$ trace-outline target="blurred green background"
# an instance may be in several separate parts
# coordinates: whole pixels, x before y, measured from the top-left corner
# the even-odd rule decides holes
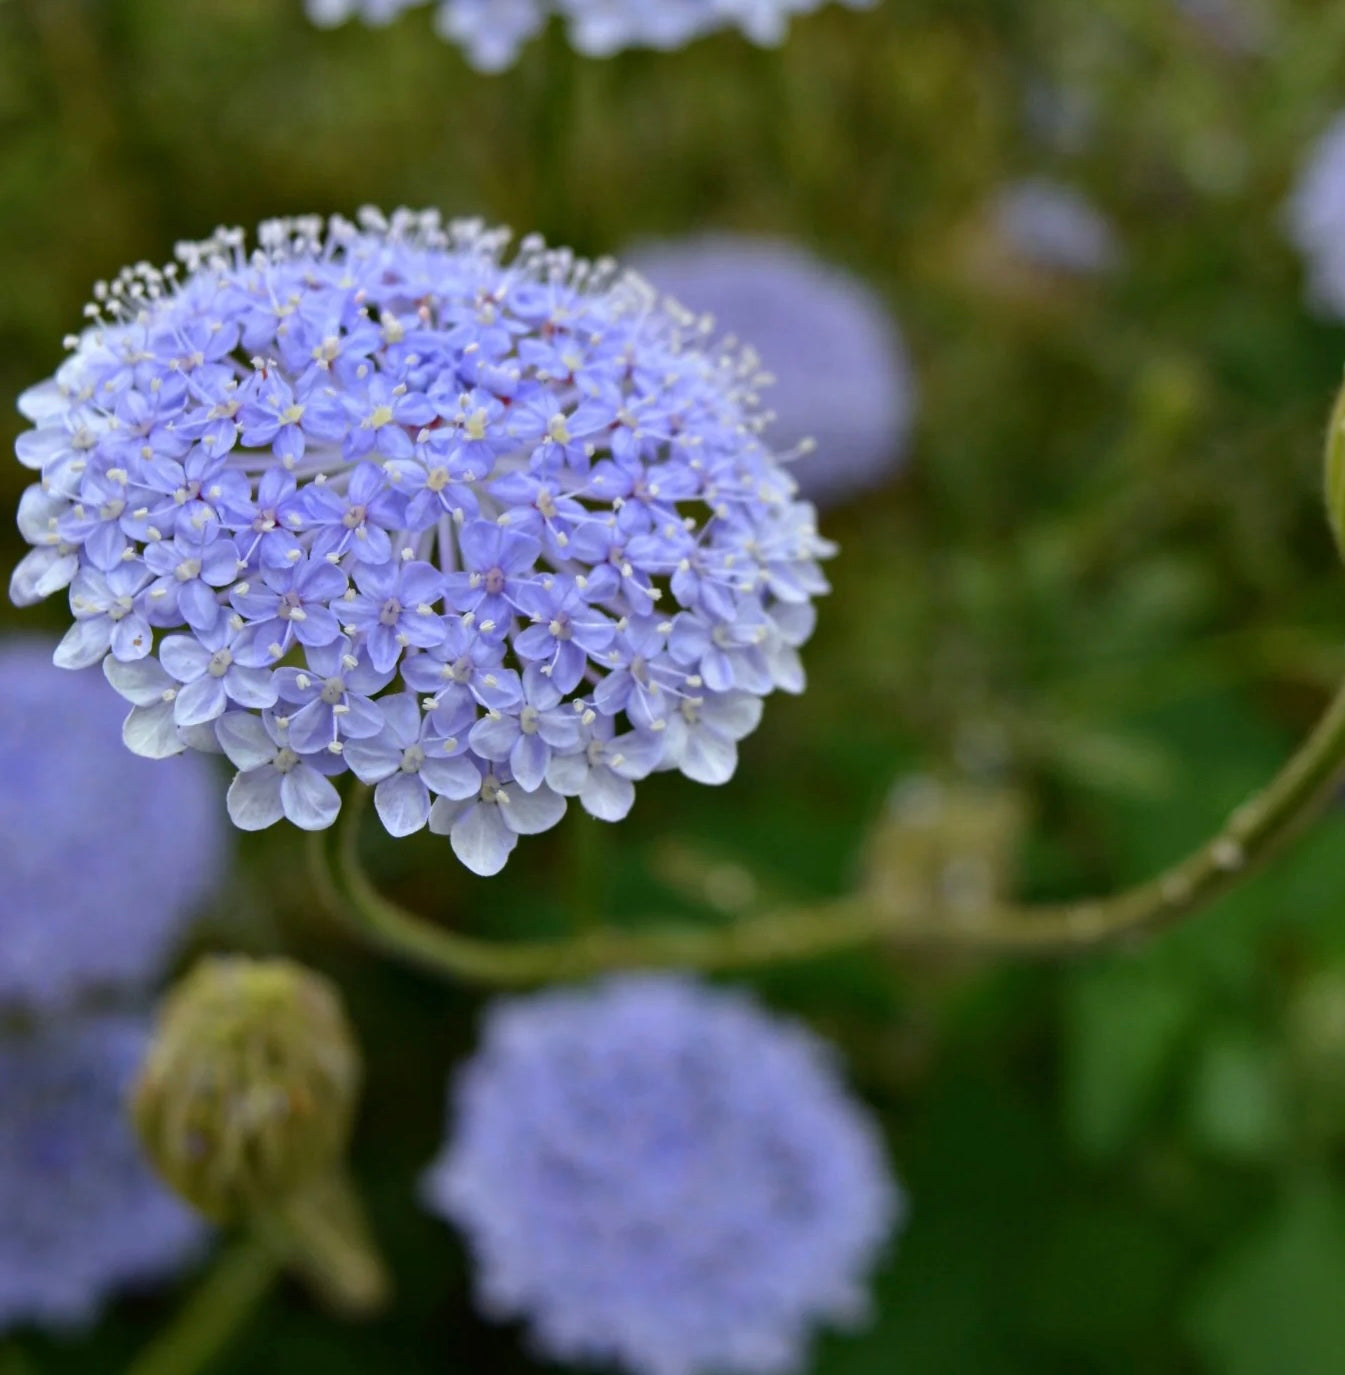
[[[1345,331],[1311,317],[1281,217],[1291,178],[1345,90],[1345,7],[1322,0],[1240,0],[1264,41],[1230,46],[1170,0],[891,0],[864,14],[833,8],[795,23],[783,50],[763,53],[727,34],[677,53],[580,60],[552,32],[503,77],[476,75],[415,11],[387,30],[312,30],[298,0],[0,0],[0,398],[50,374],[95,279],[215,227],[287,212],[412,203],[536,230],[590,254],[710,226],[792,237],[868,278],[896,312],[919,372],[920,415],[905,471],[878,494],[826,514],[822,529],[842,542],[801,699],[773,699],[731,785],[715,791],[663,774],[643,786],[632,819],[602,833],[577,810],[494,880],[473,879],[428,835],[375,852],[379,881],[410,903],[461,928],[502,938],[694,908],[664,881],[680,845],[711,855],[724,892],[805,898],[846,889],[893,784],[912,772],[994,781],[1030,818],[1016,847],[1019,893],[1036,898],[1105,891],[1147,876],[1209,830],[1287,755],[1342,672],[1345,587],[1318,502],[1320,438],[1345,357]],[[1345,1369],[1345,817],[1338,812],[1236,895],[1161,941],[1045,968],[857,954],[752,977],[771,1006],[806,1017],[844,1050],[855,1085],[882,1116],[912,1218],[876,1281],[877,1318],[865,1333],[819,1342],[815,1375],[1196,1375],[1330,1375]],[[399,1284],[389,1315],[360,1327],[337,1324],[282,1286],[219,1365],[220,1372],[510,1372],[534,1369],[517,1332],[475,1318],[458,1240],[417,1208],[414,1178],[437,1149],[447,1071],[471,1047],[482,992],[441,986],[359,949],[317,909],[293,831],[239,839],[237,872],[200,944],[295,952],[340,980],[366,1043],[370,1082],[354,1161]],[[1084,190],[1117,227],[1123,266],[1095,283],[1056,277],[1004,258],[984,206],[1008,177],[1056,176]],[[94,1333],[0,1343],[2,1375],[114,1371],[179,1304],[183,1290],[118,1304]],[[0,624],[57,631],[55,605]],[[0,501],[11,507],[28,474],[0,467]],[[7,447],[20,422],[6,401],[0,426]],[[0,548],[11,565],[19,540],[6,521]],[[1076,114],[1043,130],[1042,108]]]

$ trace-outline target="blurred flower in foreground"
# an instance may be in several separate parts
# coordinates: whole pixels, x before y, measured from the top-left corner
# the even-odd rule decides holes
[[[1337,116],[1315,143],[1301,171],[1286,207],[1286,224],[1289,237],[1306,259],[1308,297],[1313,305],[1327,315],[1345,316],[1345,111]]]
[[[164,770],[127,755],[118,738],[124,708],[99,680],[63,672],[52,666],[49,646],[33,639],[0,641],[0,675],[6,686],[0,717],[0,1003],[43,1010],[87,990],[147,983],[158,975],[177,938],[218,875],[227,829],[209,764],[203,759],[178,760]]]
[[[640,1375],[792,1371],[801,1367],[810,1330],[818,1322],[854,1323],[864,1318],[866,1276],[903,1209],[873,1124],[847,1094],[827,1049],[802,1027],[767,1016],[741,994],[710,990],[676,976],[626,976],[586,990],[560,990],[497,1004],[487,1020],[483,1048],[462,1073],[451,1106],[451,1139],[423,1182],[427,1206],[464,1227],[476,1255],[481,1305],[494,1316],[530,1318],[537,1347],[549,1358],[615,1363]]]
[[[347,1316],[369,1315],[385,1305],[391,1283],[345,1163],[362,1074],[360,1053],[336,989],[322,977],[288,960],[222,956],[203,959],[167,996],[132,1092],[131,1110],[142,1144],[165,1182],[214,1222],[241,1224],[264,1240],[325,1307]]]
[[[0,1301],[0,1330],[22,1323],[64,1327],[91,1321],[110,1292],[167,1276],[190,1258],[204,1238],[203,1226],[159,1184],[143,1160],[125,1113],[124,1095],[148,1036],[140,1019],[106,1016],[52,1025],[28,1034],[12,1034],[0,1039]]]
[[[341,803],[328,777],[348,769],[370,786],[386,829],[400,836],[430,825],[477,874],[497,873],[522,835],[554,827],[572,795],[604,821],[625,817],[636,781],[665,766],[717,784],[732,774],[732,742],[753,728],[760,697],[804,686],[798,650],[813,628],[812,598],[827,589],[817,559],[831,552],[789,475],[761,440],[755,357],[715,343],[700,323],[659,304],[643,281],[527,240],[506,260],[507,233],[426,213],[363,213],[360,224],[311,218],[266,223],[251,254],[238,230],[178,250],[184,272],[137,267],[97,292],[103,304],[56,377],[24,394],[19,406],[35,426],[16,441],[19,459],[42,474],[20,501],[20,529],[34,548],[15,572],[10,593],[23,605],[68,588],[74,622],[54,656],[66,669],[98,665],[133,706],[123,738],[150,758],[218,744],[238,768],[227,803],[240,828],[330,826]],[[707,740],[726,719],[736,733],[707,766]]]
[[[336,992],[323,978],[289,961],[216,957],[202,960],[165,1000],[150,1052],[135,1087],[133,1107],[136,1126],[152,1159],[173,1188],[210,1218],[226,1222],[278,1201],[329,1171],[346,1154],[361,1074],[360,1056]]]
[[[571,44],[585,56],[604,57],[626,48],[674,49],[720,29],[737,28],[756,44],[772,46],[784,41],[790,17],[817,9],[828,0],[439,0],[435,24],[443,37],[462,46],[471,65],[487,72],[501,71],[514,63],[523,44],[539,32],[553,13],[564,19]],[[329,27],[356,16],[372,24],[385,24],[400,13],[430,0],[306,0],[308,14],[314,23]],[[867,8],[877,0],[841,0],[852,8]]]
[[[1003,187],[992,202],[991,215],[994,228],[1012,250],[1033,266],[1050,271],[1086,276],[1103,273],[1118,265],[1121,250],[1109,222],[1075,189],[1040,178],[1028,178]]]
[[[681,305],[713,316],[716,327],[751,342],[775,382],[765,398],[775,417],[766,433],[780,449],[809,448],[790,468],[805,496],[824,505],[884,482],[901,462],[915,406],[914,378],[899,332],[879,297],[859,279],[791,245],[773,240],[720,234],[638,247],[623,259]]]

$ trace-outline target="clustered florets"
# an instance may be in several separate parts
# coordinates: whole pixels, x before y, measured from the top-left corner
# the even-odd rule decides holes
[[[125,1111],[124,1096],[148,1041],[148,1025],[136,1016],[104,1015],[72,1020],[0,1039],[0,1316],[0,1331],[30,1320],[49,1326],[77,1325],[93,1319],[110,1289],[145,1283],[172,1273],[197,1251],[206,1237],[203,1224],[158,1183],[143,1159]]]
[[[514,64],[523,45],[538,34],[554,13],[564,20],[572,47],[589,57],[605,57],[627,48],[677,49],[698,38],[723,29],[738,29],[758,45],[775,45],[783,40],[791,17],[820,8],[827,0],[437,0],[435,24],[442,37],[461,46],[472,66],[484,71],[500,71]],[[307,0],[307,11],[314,23],[330,27],[356,16],[371,24],[386,24],[408,9],[420,7],[430,0]],[[865,8],[876,0],[843,0],[853,8]]]
[[[519,836],[554,826],[574,795],[593,816],[616,821],[631,808],[634,782],[663,767],[711,784],[728,780],[766,694],[803,686],[797,649],[813,628],[812,597],[826,588],[816,560],[830,551],[788,473],[760,441],[754,358],[709,347],[709,325],[658,299],[642,281],[527,240],[506,260],[506,233],[402,211],[387,220],[370,210],[359,221],[271,221],[250,255],[238,230],[178,250],[184,272],[137,267],[99,291],[94,320],[54,378],[20,398],[33,428],[18,438],[18,458],[42,475],[20,501],[20,530],[34,547],[15,572],[10,595],[26,604],[67,588],[75,621],[55,654],[63,668],[98,665],[132,706],[123,738],[147,757],[221,747],[239,770],[228,795],[233,821],[251,830],[285,818],[309,830],[330,825],[340,805],[330,777],[348,769],[370,785],[386,828],[399,836],[429,824],[476,873],[498,872]]]
[[[617,1365],[637,1375],[769,1375],[802,1369],[811,1328],[819,1322],[853,1322],[864,1314],[867,1274],[902,1211],[901,1195],[890,1178],[875,1126],[846,1092],[829,1052],[803,1028],[768,1016],[741,994],[711,990],[676,976],[626,976],[586,990],[560,990],[497,1004],[488,1016],[481,1050],[462,1072],[449,1105],[450,1140],[424,1180],[426,1204],[464,1229],[474,1252],[481,1305],[499,1318],[526,1318],[539,1351],[552,1359]]]
[[[157,976],[222,868],[228,827],[219,811],[215,772],[201,756],[175,760],[163,767],[127,756],[117,737],[122,706],[99,679],[53,668],[49,643],[25,638],[0,642],[0,676],[6,687],[0,726],[0,1011],[51,1012],[86,994],[143,987]]]

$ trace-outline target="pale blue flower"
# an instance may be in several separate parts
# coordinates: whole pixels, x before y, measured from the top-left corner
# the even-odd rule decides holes
[[[227,812],[245,830],[287,819],[308,830],[330,825],[341,804],[331,778],[349,769],[377,788],[377,812],[395,835],[430,824],[477,872],[495,872],[520,836],[555,825],[570,794],[597,817],[625,816],[638,779],[663,766],[724,783],[737,753],[715,742],[715,766],[684,738],[708,693],[798,691],[804,682],[797,650],[812,630],[811,600],[827,590],[818,562],[831,552],[783,461],[764,444],[756,361],[658,297],[640,279],[525,240],[511,256],[503,233],[426,214],[363,212],[360,221],[300,219],[263,224],[255,252],[237,230],[179,250],[183,270],[172,275],[138,267],[99,289],[93,321],[55,377],[24,394],[19,459],[41,475],[19,502],[19,529],[32,548],[10,585],[22,605],[68,589],[74,623],[55,653],[62,667],[101,666],[130,707],[122,739],[147,758],[221,748],[238,769]]]
[[[804,1370],[810,1334],[821,1323],[852,1325],[865,1317],[867,1276],[904,1210],[873,1122],[847,1092],[828,1049],[801,1026],[769,1016],[741,994],[710,989],[676,976],[626,976],[586,989],[561,990],[496,1003],[487,1016],[481,1049],[460,1074],[451,1097],[448,1141],[422,1182],[426,1205],[462,1227],[475,1260],[480,1305],[491,1317],[525,1320],[538,1351],[550,1360],[619,1366],[633,1375],[773,1375]]]
[[[1308,297],[1314,306],[1328,316],[1345,317],[1345,113],[1339,113],[1317,139],[1301,169],[1285,210],[1288,235],[1306,260]]]
[[[1101,274],[1117,267],[1122,254],[1113,226],[1074,188],[1041,178],[1030,178],[1005,185],[992,201],[991,214],[994,227],[1014,251],[1031,264],[1052,271],[1085,276]]]
[[[125,1097],[150,1037],[148,1022],[135,1016],[105,1015],[55,1023],[27,1033],[11,1032],[0,1038],[0,1319],[0,1332],[25,1325],[64,1329],[92,1323],[110,1295],[169,1278],[196,1257],[206,1237],[204,1225],[160,1184],[142,1157],[126,1112]]]
[[[227,832],[211,765],[199,756],[176,760],[162,769],[128,754],[120,742],[120,724],[126,708],[97,676],[66,673],[50,664],[50,646],[27,638],[0,642],[0,680],[5,684],[0,727],[0,1007],[51,1008],[89,991],[145,986],[159,975],[221,871]]]
[[[765,433],[779,449],[797,451],[790,468],[804,495],[821,504],[834,503],[891,479],[902,463],[916,406],[913,372],[895,322],[876,293],[860,279],[788,243],[721,233],[637,247],[629,256],[628,263],[685,308],[712,316],[717,329],[749,341],[775,383],[762,397],[774,417]]]

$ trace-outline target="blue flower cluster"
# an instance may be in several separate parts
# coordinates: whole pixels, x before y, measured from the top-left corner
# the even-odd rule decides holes
[[[143,1160],[124,1108],[124,1096],[148,1040],[149,1025],[134,1017],[102,1016],[57,1025],[0,1040],[0,1326],[0,1332],[25,1321],[58,1328],[92,1321],[108,1291],[149,1282],[170,1273],[194,1256],[206,1236],[202,1224],[159,1184]]]
[[[526,240],[507,258],[507,234],[425,213],[364,211],[359,221],[302,219],[266,223],[251,254],[238,230],[178,250],[180,268],[137,267],[98,291],[93,320],[53,379],[23,394],[18,458],[41,475],[20,500],[19,528],[33,547],[11,579],[13,600],[27,604],[67,588],[74,622],[54,656],[62,668],[98,665],[132,707],[122,735],[133,751],[157,759],[189,748],[222,749],[239,770],[227,797],[234,823],[255,830],[285,817],[308,830],[330,825],[340,805],[330,777],[348,769],[370,785],[386,829],[401,836],[429,824],[477,874],[497,873],[522,835],[553,827],[573,796],[594,816],[615,821],[629,812],[636,782],[660,767],[719,784],[734,773],[737,742],[757,725],[764,695],[803,687],[798,648],[813,629],[812,598],[827,588],[817,560],[830,552],[788,472],[762,442],[754,357],[711,345],[708,324],[663,301],[639,279]]]
[[[1312,303],[1326,315],[1345,318],[1345,111],[1332,121],[1310,151],[1286,206],[1286,222],[1290,239],[1306,259],[1308,271],[1307,293]]]
[[[450,1141],[423,1181],[427,1206],[464,1228],[474,1250],[482,1308],[503,1318],[527,1318],[541,1353],[560,1360],[613,1363],[639,1375],[766,1375],[800,1369],[811,1329],[820,1321],[851,1323],[864,1317],[866,1276],[903,1210],[874,1126],[847,1094],[825,1047],[803,1028],[767,1016],[741,994],[711,990],[676,976],[626,976],[587,990],[559,990],[494,1005],[482,1048],[461,1074],[450,1108]]]
[[[822,507],[881,484],[900,465],[915,409],[914,377],[899,333],[879,296],[862,281],[786,242],[713,233],[682,241],[646,245],[627,254],[624,261],[686,307],[711,313],[720,329],[756,342],[774,383],[769,395],[773,414],[765,434],[780,448],[801,453],[792,470],[804,495]]]
[[[48,1012],[86,992],[142,986],[155,977],[221,868],[226,828],[212,767],[201,757],[176,760],[163,769],[128,756],[117,739],[122,707],[101,681],[52,667],[50,647],[34,639],[0,641],[0,678],[5,682],[5,708],[0,714],[0,871],[4,884],[0,907],[0,1007]]]
[[[435,23],[442,37],[462,47],[470,63],[481,71],[498,72],[514,64],[523,45],[537,35],[554,13],[564,20],[572,47],[584,55],[602,58],[628,48],[678,49],[709,33],[732,28],[740,31],[757,44],[769,46],[783,42],[791,17],[820,8],[827,0],[438,0]],[[308,15],[315,24],[332,27],[354,17],[376,25],[389,23],[404,11],[421,6],[430,0],[306,0]],[[842,0],[853,8],[866,8],[877,0]]]

